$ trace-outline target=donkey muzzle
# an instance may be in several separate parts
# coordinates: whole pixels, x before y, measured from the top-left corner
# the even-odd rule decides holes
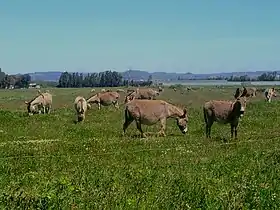
[[[188,128],[186,127],[183,131],[182,129],[182,133],[185,134],[188,132]]]
[[[244,107],[241,107],[240,112],[240,117],[243,117],[244,115],[245,110]]]

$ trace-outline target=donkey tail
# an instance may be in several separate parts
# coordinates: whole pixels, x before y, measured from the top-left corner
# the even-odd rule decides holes
[[[81,98],[78,103],[80,103],[78,107],[78,109],[79,113],[83,114],[84,112],[84,102]]]
[[[129,119],[130,117],[129,110],[128,112],[128,107],[126,107],[125,110],[125,121]]]

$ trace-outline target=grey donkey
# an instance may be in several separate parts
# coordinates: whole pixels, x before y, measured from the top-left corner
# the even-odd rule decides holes
[[[247,98],[246,96],[247,94],[247,90],[248,89],[244,88],[242,93],[240,93],[240,89],[238,87],[234,96],[235,97],[235,101],[234,102],[228,101],[223,101],[213,100],[206,102],[203,108],[204,118],[206,126],[206,136],[207,138],[211,138],[210,133],[211,135],[211,128],[213,124],[215,121],[221,124],[228,124],[228,122],[231,126],[231,137],[232,139],[235,135],[235,138],[237,138],[237,129],[239,121],[240,118],[243,117],[245,111]]]
[[[148,100],[146,99],[142,100],[136,99],[129,102],[125,105],[125,121],[123,125],[123,135],[128,127],[135,119],[137,128],[141,133],[141,137],[146,137],[143,131],[141,126],[142,124],[147,125],[151,125],[155,124],[160,121],[161,125],[161,129],[158,134],[165,137],[166,122],[167,118],[175,118],[177,121],[177,125],[183,134],[186,134],[188,130],[188,118],[186,109],[182,109],[178,107],[166,102],[162,100]]]

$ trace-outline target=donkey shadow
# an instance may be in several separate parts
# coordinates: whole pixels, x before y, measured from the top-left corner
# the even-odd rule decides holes
[[[156,132],[145,132],[146,137],[146,138],[153,137],[157,137],[155,138],[161,137],[159,138],[165,137],[160,135]],[[142,138],[140,133],[138,134],[127,135],[123,136],[122,134],[122,137],[128,137],[134,139],[145,139],[145,137],[143,138]]]

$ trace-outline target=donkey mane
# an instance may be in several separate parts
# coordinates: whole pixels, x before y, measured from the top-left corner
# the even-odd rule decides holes
[[[42,94],[40,90],[38,91],[39,95],[36,96],[27,103],[30,104],[36,99],[40,96],[42,96],[44,99],[44,95]]]
[[[135,90],[131,92],[129,92],[127,96],[131,96],[132,94],[136,93],[136,90]]]
[[[90,95],[87,99],[86,97],[86,101],[95,96],[98,96],[99,93],[94,93],[96,94]]]
[[[179,104],[178,105],[176,104],[172,104],[174,103],[167,102],[168,104],[172,106],[172,108],[175,108],[177,112],[178,111],[184,113],[184,109],[185,110],[187,111],[187,110],[183,105]]]

